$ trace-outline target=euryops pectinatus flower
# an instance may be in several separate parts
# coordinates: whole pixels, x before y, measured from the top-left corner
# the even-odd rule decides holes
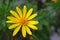
[[[14,36],[18,33],[21,28],[22,28],[22,32],[21,30],[22,34],[23,35],[21,36],[26,37],[26,33],[29,33],[27,34],[32,35],[32,31],[31,33],[30,28],[36,30],[38,29],[35,25],[39,23],[39,22],[35,20],[31,20],[37,16],[37,13],[33,14],[32,13],[33,9],[32,7],[27,13],[27,8],[24,4],[23,11],[20,11],[22,10],[18,7],[16,7],[17,14],[15,11],[11,10],[10,9],[10,13],[14,16],[7,16],[7,19],[10,19],[6,22],[9,23],[14,23],[7,28],[11,29],[15,28],[14,33],[13,31],[13,36]],[[31,15],[31,14],[32,14],[32,15]]]
[[[57,3],[58,0],[51,0],[55,3]]]

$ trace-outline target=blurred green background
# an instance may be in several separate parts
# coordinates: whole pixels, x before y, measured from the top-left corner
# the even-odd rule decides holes
[[[57,2],[50,0],[44,0],[46,1],[38,0],[0,0],[0,40],[30,40],[28,39],[33,40],[49,40],[50,38],[49,39],[50,35],[51,28],[52,24],[55,28],[55,30],[58,34],[57,29],[60,28],[60,0],[57,0]],[[6,17],[9,15],[12,15],[8,13],[10,12],[9,11],[12,9],[15,10],[15,7],[18,6],[22,9],[24,5],[26,5],[28,10],[32,7],[34,8],[33,14],[34,13],[36,13],[37,11],[38,15],[34,20],[38,20],[40,23],[36,26],[40,29],[36,31],[32,30],[33,34],[34,35],[30,36],[29,35],[25,38],[22,37],[21,34],[18,33],[17,36],[13,37],[12,34],[13,30],[9,30],[8,28],[9,24],[6,23],[6,19],[7,21]]]

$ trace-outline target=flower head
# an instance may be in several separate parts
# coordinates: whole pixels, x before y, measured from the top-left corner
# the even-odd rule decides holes
[[[58,0],[51,0],[55,3],[57,3]]]
[[[14,16],[7,16],[7,19],[10,19],[6,22],[9,23],[14,23],[7,28],[11,29],[15,28],[14,33],[13,31],[13,36],[14,36],[18,33],[21,28],[22,28],[22,32],[21,30],[23,37],[26,37],[26,33],[29,33],[27,34],[32,35],[32,31],[31,33],[30,28],[34,29],[35,30],[39,29],[35,26],[35,25],[39,23],[39,22],[35,20],[31,20],[37,16],[37,13],[33,14],[32,13],[33,9],[32,7],[27,13],[27,8],[24,4],[23,11],[20,11],[22,10],[18,7],[16,7],[17,14],[15,11],[11,10],[10,9],[10,13]],[[32,14],[32,15],[31,15],[31,14]]]

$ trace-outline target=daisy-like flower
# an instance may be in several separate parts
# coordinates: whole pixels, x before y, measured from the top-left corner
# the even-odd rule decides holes
[[[58,0],[51,0],[55,3],[57,3]]]
[[[36,30],[38,29],[35,25],[39,23],[39,22],[35,20],[31,20],[37,16],[37,13],[33,14],[32,13],[33,9],[32,7],[27,13],[27,8],[24,4],[23,11],[20,11],[22,10],[18,7],[16,7],[17,14],[15,11],[11,10],[10,9],[10,13],[14,16],[7,16],[7,19],[10,19],[6,22],[9,23],[14,23],[7,28],[11,29],[15,28],[14,33],[13,31],[13,36],[14,36],[18,33],[21,28],[22,28],[22,32],[21,30],[22,34],[23,35],[21,36],[26,37],[26,33],[29,33],[27,34],[32,35],[32,31],[31,33],[30,28]],[[32,14],[32,15],[31,15],[31,14]]]

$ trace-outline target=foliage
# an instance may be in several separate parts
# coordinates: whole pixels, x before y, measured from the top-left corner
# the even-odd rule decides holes
[[[56,22],[57,17],[58,13],[57,14],[56,16],[52,16],[51,18],[51,15],[55,12],[56,12],[60,11],[60,0],[56,3],[51,2],[47,2],[46,4],[47,8],[49,6],[53,8],[50,10],[43,9],[37,10],[38,8],[37,9],[37,4],[38,0],[37,3],[35,0],[36,4],[32,3],[34,4],[30,3],[32,1],[28,0],[28,3],[23,4],[22,3],[20,7],[20,5],[18,6],[22,9],[23,6],[26,5],[27,5],[28,9],[26,10],[29,10],[32,6],[34,9],[33,13],[37,12],[38,14],[38,16],[33,20],[38,20],[39,22],[40,23],[36,26],[40,29],[36,31],[32,30],[33,32],[33,36],[32,34],[33,40],[49,40],[49,37],[51,24],[55,24]],[[12,30],[10,30],[8,29],[8,25],[6,23],[6,19],[7,21],[6,16],[9,15],[10,15],[9,12],[10,9],[14,9],[15,11],[15,9],[14,3],[19,0],[4,0],[6,1],[2,0],[4,1],[1,0],[0,3],[0,40],[6,40],[4,39],[8,40],[9,38],[6,37],[11,37],[12,35]],[[5,35],[5,36],[4,37],[4,35]],[[13,38],[13,37],[12,36],[12,38]]]

